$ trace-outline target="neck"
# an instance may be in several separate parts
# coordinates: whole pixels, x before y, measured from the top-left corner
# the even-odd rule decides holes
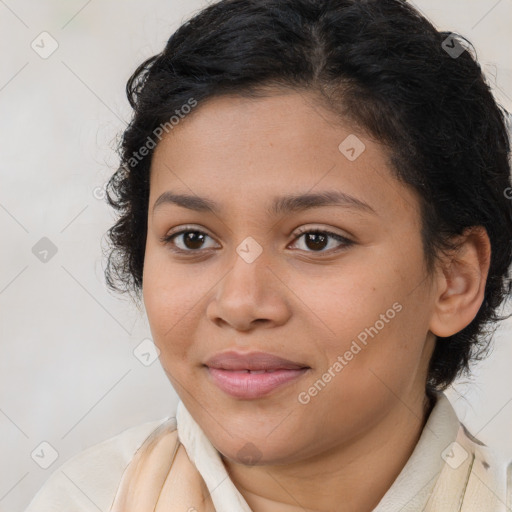
[[[360,437],[338,445],[309,459],[287,465],[246,466],[221,457],[233,482],[254,512],[296,512],[305,510],[327,512],[369,512],[374,509],[391,486],[413,452],[435,402],[424,396],[411,407],[397,400],[397,405],[383,420]]]

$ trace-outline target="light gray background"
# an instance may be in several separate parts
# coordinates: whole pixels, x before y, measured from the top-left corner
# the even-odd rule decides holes
[[[177,398],[158,362],[146,366],[132,353],[150,333],[146,319],[129,302],[108,292],[104,283],[101,239],[115,217],[102,199],[102,187],[116,166],[115,141],[131,113],[124,92],[126,81],[140,61],[161,50],[171,33],[205,2],[169,0],[67,0],[0,0],[0,112],[1,176],[0,199],[1,258],[0,285],[0,511],[21,511],[50,474],[72,455],[131,426],[175,413]],[[472,41],[500,103],[512,111],[512,69],[510,64],[512,0],[472,1],[421,0],[414,3],[440,28],[460,32]],[[512,355],[510,322],[503,323],[495,337],[495,350],[489,359],[475,370],[475,382],[460,382],[448,394],[468,428],[485,442],[500,450],[503,460],[512,458]],[[51,56],[44,60],[30,46],[43,30],[49,32],[60,46]],[[48,469],[42,469],[30,455],[45,440],[57,450],[59,456]],[[58,252],[44,264],[31,250],[42,237],[50,238]]]

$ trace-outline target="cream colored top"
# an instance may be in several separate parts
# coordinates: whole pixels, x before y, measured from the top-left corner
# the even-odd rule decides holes
[[[24,512],[109,512],[117,492],[124,471],[132,459],[135,452],[155,429],[164,423],[176,422],[179,439],[207,486],[217,512],[252,512],[248,505],[229,477],[218,452],[180,400],[175,418],[169,417],[135,426],[72,457],[53,472]],[[498,460],[493,452],[476,440],[462,427],[447,397],[441,393],[429,417],[414,451],[399,475],[373,512],[418,512],[424,510],[443,468],[449,472],[464,463],[468,464],[467,451],[474,451],[477,456],[472,463],[470,485],[465,484],[471,496],[459,505],[451,503],[448,496],[429,500],[429,509],[437,512],[480,511],[478,503],[493,503],[486,509],[495,512],[512,512],[512,500],[506,508],[506,465]],[[475,510],[470,503],[475,503]]]

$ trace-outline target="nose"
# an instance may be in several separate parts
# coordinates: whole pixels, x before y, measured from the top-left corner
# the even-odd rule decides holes
[[[291,315],[289,297],[291,293],[283,281],[285,281],[275,269],[263,251],[254,261],[247,260],[237,254],[231,267],[220,281],[214,294],[207,307],[206,313],[209,320],[220,326],[229,326],[238,331],[249,331],[260,325],[264,325],[268,328],[283,325]]]

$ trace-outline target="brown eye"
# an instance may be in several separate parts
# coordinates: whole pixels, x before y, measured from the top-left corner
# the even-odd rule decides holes
[[[161,238],[161,241],[168,245],[173,251],[180,252],[199,252],[199,250],[212,247],[205,247],[205,241],[212,238],[210,236],[202,231],[195,229],[185,229],[178,232],[167,235]]]
[[[304,240],[307,247],[313,250],[323,250],[327,246],[329,237],[324,234],[314,232],[316,233],[305,233],[303,236],[306,238]]]
[[[188,249],[200,249],[204,241],[205,235],[197,231],[190,231],[183,233],[182,239],[184,246]]]
[[[336,250],[346,248],[354,244],[352,241],[338,234],[326,230],[314,229],[299,231],[298,235],[295,240],[298,240],[304,237],[304,244],[307,252],[331,252],[330,248],[328,251],[323,250],[329,245],[329,240],[333,239],[339,242],[338,247],[333,249]]]

